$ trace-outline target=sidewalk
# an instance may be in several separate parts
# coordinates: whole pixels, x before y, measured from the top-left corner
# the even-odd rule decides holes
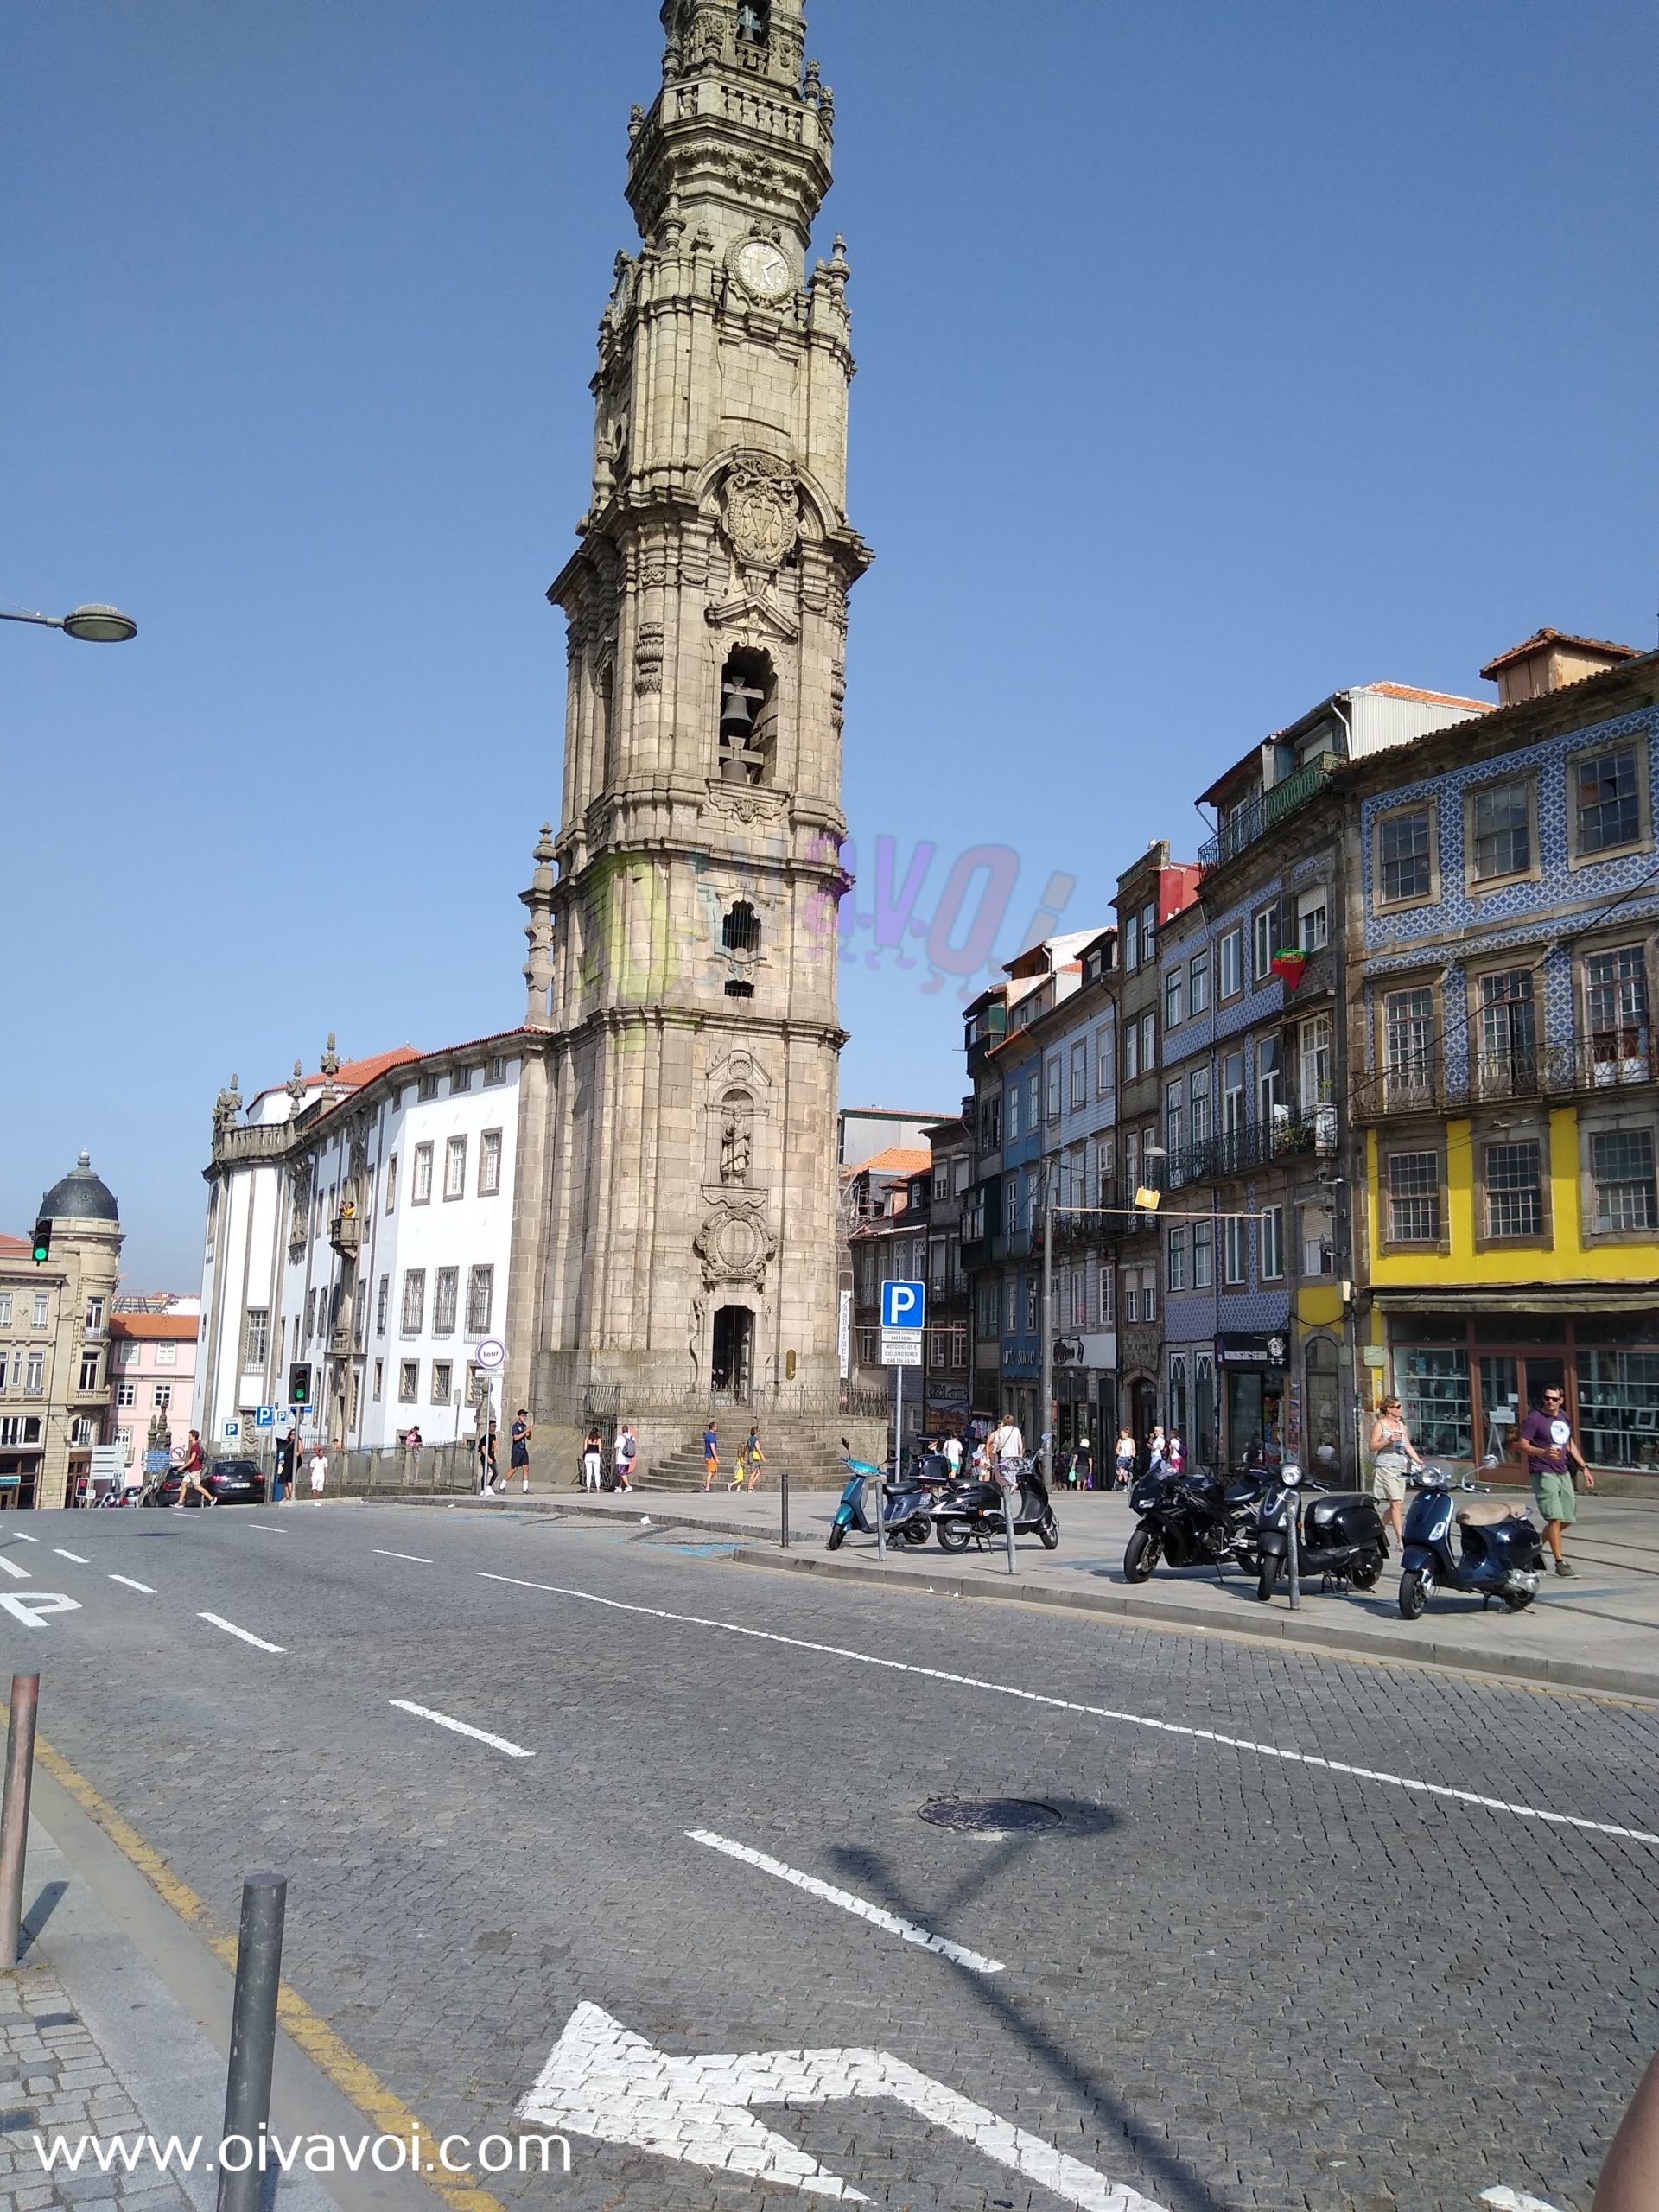
[[[791,1496],[791,1551],[779,1550],[779,1496],[774,1485],[757,1494],[578,1493],[442,1502],[461,1510],[629,1523],[688,1541],[729,1539],[738,1562],[955,1596],[1040,1603],[1173,1628],[1189,1627],[1363,1656],[1460,1668],[1497,1676],[1659,1700],[1659,1501],[1580,1499],[1580,1519],[1566,1541],[1577,1576],[1560,1580],[1547,1570],[1535,1605],[1516,1615],[1455,1593],[1437,1595],[1421,1622],[1408,1624],[1397,1613],[1398,1552],[1375,1592],[1322,1594],[1314,1582],[1294,1615],[1283,1594],[1264,1607],[1236,1569],[1218,1584],[1212,1573],[1159,1569],[1148,1583],[1130,1586],[1122,1578],[1122,1551],[1135,1520],[1122,1493],[1059,1493],[1054,1502],[1062,1541],[1052,1554],[1028,1538],[1017,1546],[1017,1575],[1010,1581],[1001,1544],[950,1557],[936,1548],[893,1549],[881,1567],[872,1539],[855,1535],[833,1556],[823,1546],[838,1494],[820,1491]]]

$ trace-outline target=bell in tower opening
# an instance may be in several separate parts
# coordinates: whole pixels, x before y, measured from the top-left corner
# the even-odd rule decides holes
[[[584,1424],[610,1405],[639,1426],[645,1456],[679,1449],[721,1392],[802,1422],[802,1450],[833,1449],[841,1409],[835,1122],[837,1097],[836,931],[821,925],[842,893],[842,731],[848,595],[871,557],[845,513],[847,403],[852,368],[845,252],[813,261],[810,230],[830,183],[834,105],[805,50],[802,0],[665,0],[663,85],[629,133],[627,194],[639,231],[600,322],[592,504],[550,598],[565,616],[569,665],[560,825],[531,893],[529,1022],[548,1036],[536,1156],[540,1222],[525,1273],[538,1336],[532,1383],[537,1420]]]

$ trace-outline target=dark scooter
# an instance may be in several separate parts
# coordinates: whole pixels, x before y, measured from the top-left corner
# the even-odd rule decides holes
[[[1402,1569],[1398,1597],[1400,1612],[1408,1622],[1421,1618],[1433,1593],[1440,1587],[1481,1594],[1484,1610],[1495,1596],[1512,1612],[1525,1609],[1536,1595],[1543,1564],[1541,1538],[1524,1503],[1501,1498],[1467,1480],[1455,1488],[1442,1469],[1425,1466],[1412,1481],[1414,1496],[1404,1522]],[[1463,1493],[1473,1493],[1471,1502],[1464,1502]]]
[[[1219,1578],[1224,1562],[1232,1558],[1249,1574],[1258,1571],[1255,1522],[1268,1478],[1260,1471],[1224,1484],[1215,1477],[1197,1469],[1173,1473],[1161,1469],[1141,1476],[1131,1488],[1128,1503],[1140,1518],[1127,1543],[1123,1565],[1124,1579],[1132,1583],[1147,1580],[1161,1559],[1173,1568],[1213,1565]]]
[[[927,1543],[937,1491],[913,1482],[900,1484],[887,1479],[880,1469],[852,1458],[845,1439],[842,1440],[849,1476],[830,1529],[827,1548],[838,1550],[851,1529],[873,1536],[876,1531],[865,1509],[866,1485],[873,1481],[879,1483],[885,1535],[889,1541],[902,1541],[913,1547]]]
[[[1380,1577],[1389,1554],[1387,1535],[1373,1499],[1357,1492],[1328,1491],[1323,1485],[1306,1482],[1300,1463],[1287,1459],[1271,1477],[1258,1514],[1255,1541],[1259,1555],[1257,1599],[1268,1602],[1281,1577],[1287,1573],[1293,1520],[1296,1516],[1300,1577],[1319,1576],[1322,1585],[1372,1589]]]
[[[957,1483],[938,1500],[931,1511],[939,1546],[947,1552],[962,1552],[971,1541],[982,1544],[1006,1540],[1005,1493],[998,1481],[969,1480]],[[1059,1541],[1058,1525],[1036,1458],[1020,1461],[1018,1494],[1010,1497],[1014,1535],[1036,1534],[1046,1548],[1055,1549]]]

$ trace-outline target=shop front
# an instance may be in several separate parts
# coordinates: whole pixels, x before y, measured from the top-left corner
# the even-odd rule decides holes
[[[1055,1403],[1054,1459],[1057,1468],[1064,1466],[1079,1445],[1087,1440],[1098,1465],[1103,1448],[1109,1453],[1116,1433],[1116,1340],[1113,1331],[1077,1332],[1057,1339],[1053,1350],[1053,1379]]]
[[[1529,1412],[1539,1409],[1544,1390],[1561,1389],[1582,1454],[1593,1469],[1659,1476],[1659,1307],[1614,1311],[1392,1311],[1386,1320],[1392,1380],[1414,1443],[1425,1458],[1484,1462],[1492,1479],[1522,1481],[1526,1478],[1515,1439]]]
[[[1265,1332],[1223,1331],[1215,1340],[1215,1356],[1222,1388],[1225,1465],[1230,1471],[1240,1471],[1259,1449],[1275,1460],[1285,1449],[1286,1382],[1288,1335],[1287,1329]]]

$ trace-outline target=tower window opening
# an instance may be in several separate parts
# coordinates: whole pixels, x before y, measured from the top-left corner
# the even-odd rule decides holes
[[[742,980],[728,981],[724,987],[725,995],[735,998],[747,999],[753,996],[754,988],[753,983]]]
[[[720,779],[728,784],[761,785],[772,781],[777,707],[775,677],[768,655],[762,652],[741,647],[729,655],[721,674],[718,732]]]
[[[742,0],[737,10],[737,38],[741,44],[764,45],[768,41],[770,28],[770,0]]]
[[[728,950],[745,952],[758,951],[760,942],[760,925],[753,906],[747,901],[738,900],[724,918],[722,924],[722,946]]]

